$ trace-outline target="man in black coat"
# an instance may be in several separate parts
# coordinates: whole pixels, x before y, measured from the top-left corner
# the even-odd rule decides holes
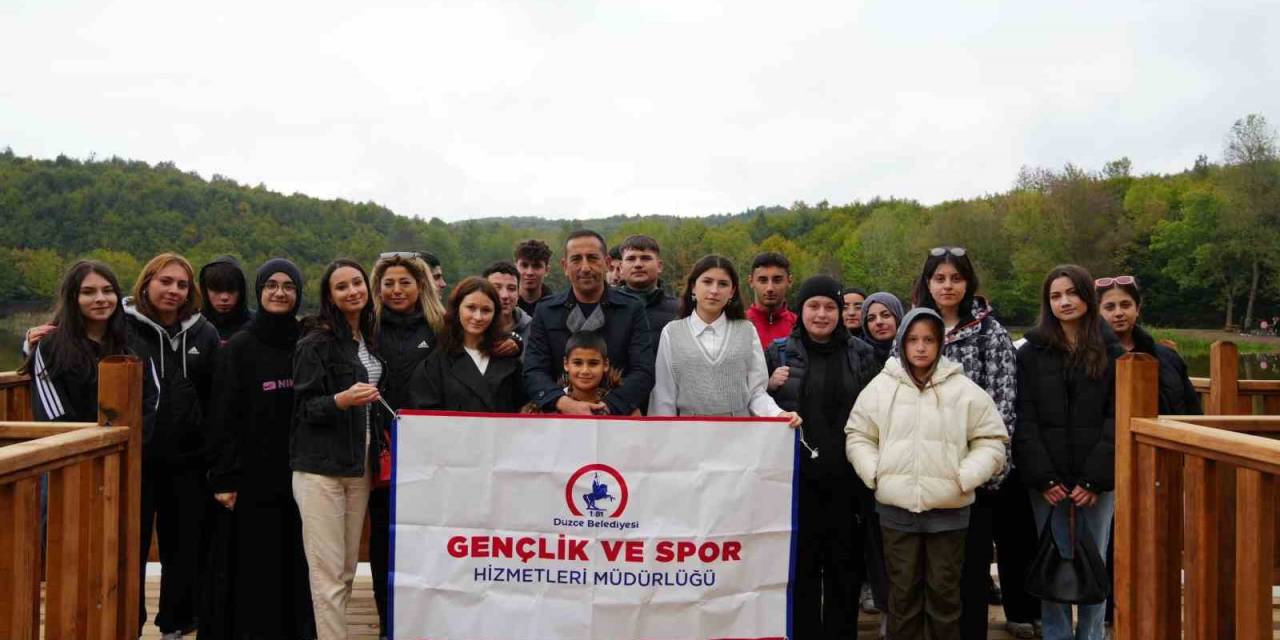
[[[678,301],[664,291],[660,278],[663,268],[659,245],[655,239],[644,235],[632,235],[625,239],[620,248],[622,266],[621,275],[623,282],[620,288],[623,292],[633,295],[644,303],[650,331],[650,341],[656,351],[661,332],[664,326],[675,318],[678,312]]]
[[[654,382],[655,349],[650,339],[650,329],[643,304],[632,296],[606,287],[605,276],[609,268],[606,242],[597,232],[577,229],[568,236],[561,264],[571,285],[570,290],[542,299],[536,308],[524,359],[524,384],[530,398],[545,411],[569,414],[591,414],[593,410],[607,409],[612,414],[625,415],[647,404]],[[603,403],[586,403],[567,397],[560,382],[563,371],[564,348],[570,334],[580,330],[596,331],[606,340],[612,367],[622,370],[623,382]]]

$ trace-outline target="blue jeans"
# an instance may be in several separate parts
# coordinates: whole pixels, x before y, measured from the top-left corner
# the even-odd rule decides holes
[[[1073,605],[1042,601],[1041,608],[1044,640],[1105,640],[1105,603],[1090,605],[1074,605],[1078,611],[1077,622],[1073,633],[1072,609]],[[1076,522],[1078,532],[1089,535],[1105,561],[1105,553],[1108,543],[1111,523],[1114,516],[1114,492],[1108,491],[1099,494],[1097,503],[1088,508],[1076,508]],[[1041,530],[1050,513],[1055,517],[1051,529],[1060,550],[1069,550],[1069,509],[1061,508],[1054,510],[1039,492],[1031,491],[1031,499],[1037,530]]]

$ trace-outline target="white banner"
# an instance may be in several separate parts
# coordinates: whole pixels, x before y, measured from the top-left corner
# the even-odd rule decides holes
[[[782,421],[766,419],[699,418],[613,418],[406,412],[394,433],[391,621],[395,638],[559,640],[594,639],[784,638],[790,635],[791,610],[788,585],[793,573],[796,454],[795,433]]]

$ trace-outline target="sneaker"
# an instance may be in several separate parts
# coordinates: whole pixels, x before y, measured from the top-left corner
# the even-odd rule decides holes
[[[1037,634],[1035,626],[1031,623],[1006,622],[1005,627],[1006,631],[1015,638],[1029,640],[1035,638]]]
[[[864,584],[861,589],[860,604],[862,611],[871,614],[881,613],[874,601],[874,597],[869,585]]]

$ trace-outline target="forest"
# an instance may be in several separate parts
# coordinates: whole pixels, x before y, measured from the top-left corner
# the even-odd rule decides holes
[[[264,185],[248,186],[216,174],[207,179],[166,162],[156,164],[113,157],[35,159],[0,150],[0,302],[51,300],[65,266],[85,256],[112,264],[127,288],[147,259],[160,251],[178,251],[198,265],[220,254],[237,255],[249,270],[271,256],[285,256],[299,263],[311,285],[307,294],[314,304],[314,284],[329,259],[345,255],[370,266],[381,251],[429,249],[441,258],[450,283],[498,259],[510,259],[513,245],[527,237],[545,239],[557,252],[567,232],[584,226],[599,231],[613,244],[636,232],[655,237],[663,246],[664,282],[674,288],[687,268],[702,255],[718,252],[745,266],[758,251],[779,251],[790,257],[796,279],[829,272],[848,284],[907,295],[931,246],[965,246],[977,265],[982,289],[1009,324],[1034,323],[1041,280],[1049,268],[1064,261],[1084,265],[1096,276],[1130,274],[1138,277],[1144,288],[1144,314],[1154,325],[1253,328],[1280,313],[1280,168],[1276,133],[1264,116],[1252,113],[1225,130],[1223,150],[1189,160],[1189,168],[1177,174],[1136,174],[1125,156],[1098,169],[1023,167],[1005,192],[927,205],[901,195],[842,204],[797,202],[705,217],[634,215],[585,220],[489,218],[450,223],[399,215],[380,205],[275,193]],[[553,268],[552,287],[563,287],[563,275]]]

